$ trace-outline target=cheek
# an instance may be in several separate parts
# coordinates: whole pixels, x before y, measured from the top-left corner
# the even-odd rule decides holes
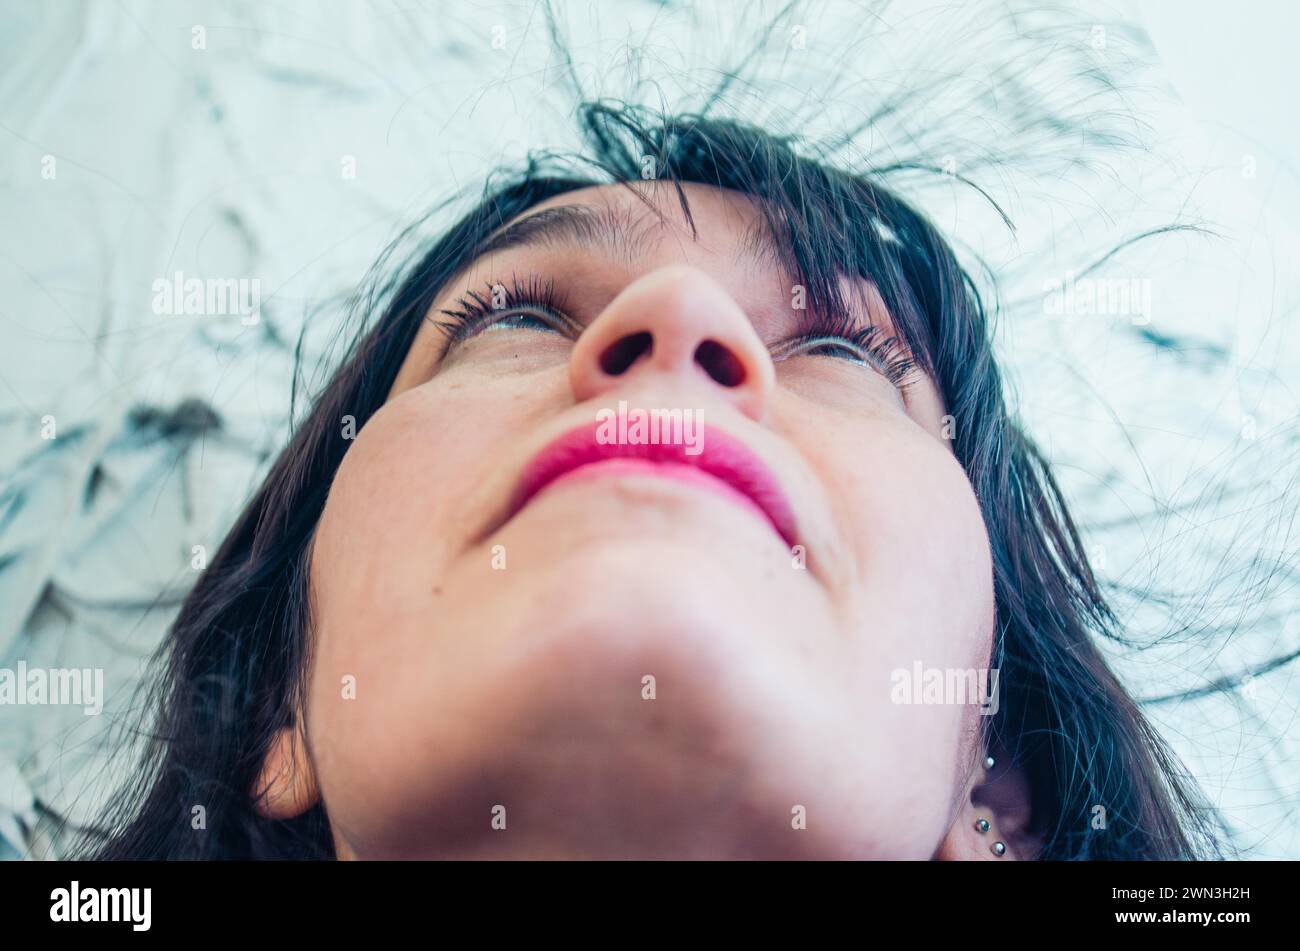
[[[916,607],[924,606],[930,637],[923,643],[952,648],[954,660],[980,660],[991,633],[993,610],[992,566],[987,532],[977,499],[962,468],[953,456],[926,436],[906,448],[900,447],[897,465],[880,474],[877,484],[885,490],[885,502],[869,517],[893,555],[873,550],[875,571],[869,576],[880,580],[873,586],[877,591],[886,579]],[[871,525],[862,526],[870,539]]]
[[[991,637],[994,606],[991,558],[987,532],[977,499],[961,465],[937,440],[911,423],[890,421],[868,427],[854,444],[834,443],[823,465],[832,473],[826,480],[855,564],[845,601],[848,617],[870,618],[879,624],[884,614],[895,639],[905,640],[907,651],[937,651],[950,660],[979,661]]]
[[[456,535],[454,528],[464,508],[457,503],[472,462],[491,438],[489,427],[463,425],[470,416],[458,410],[453,399],[445,399],[436,416],[429,412],[431,404],[428,394],[414,389],[381,408],[358,434],[336,473],[320,522],[313,566],[322,610],[327,614],[355,599],[361,586],[379,584],[375,569],[411,567],[407,546],[409,539],[421,537],[422,569],[442,560]],[[382,592],[369,591],[369,601],[383,601]]]
[[[307,726],[321,786],[333,819],[346,829],[349,819],[373,810],[377,778],[401,775],[425,708],[438,696],[439,684],[428,676],[433,645],[449,641],[439,635],[465,620],[449,617],[440,602],[448,571],[454,567],[481,510],[476,494],[490,479],[493,461],[509,446],[510,393],[494,395],[469,386],[428,384],[399,396],[376,413],[357,436],[337,472],[318,526],[311,562],[313,649]]]
[[[945,691],[940,697],[899,693],[899,682],[936,675],[969,685],[986,684],[995,613],[991,558],[987,533],[978,503],[961,464],[929,433],[899,416],[883,415],[851,428],[858,435],[852,444],[833,433],[812,434],[813,445],[805,450],[821,473],[845,539],[845,556],[853,561],[837,600],[864,699],[864,713],[876,722],[881,762],[904,793],[894,807],[934,833],[951,810],[953,797],[987,690]]]
[[[355,601],[362,581],[379,583],[374,571],[380,566],[387,572],[414,571],[430,583],[451,554],[475,531],[500,489],[500,459],[509,458],[533,423],[547,413],[549,382],[449,371],[390,400],[368,421],[345,456],[332,484],[319,526],[314,568],[320,597],[346,594],[320,606],[345,610],[349,601]],[[394,582],[392,591],[370,601],[393,600],[406,587]]]

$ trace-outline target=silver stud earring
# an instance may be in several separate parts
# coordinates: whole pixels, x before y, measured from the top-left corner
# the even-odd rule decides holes
[[[990,822],[985,818],[981,817],[976,820],[975,825],[976,830],[982,834],[988,832],[990,828]]]
[[[997,841],[992,845],[991,850],[996,856],[1001,857],[1006,853],[1006,845],[1002,841]]]

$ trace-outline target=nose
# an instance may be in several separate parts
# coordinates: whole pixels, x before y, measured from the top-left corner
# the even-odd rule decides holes
[[[655,374],[686,389],[703,386],[755,421],[763,420],[774,384],[774,369],[770,355],[746,315],[726,289],[701,269],[685,265],[673,265],[656,270],[630,283],[580,335],[571,354],[569,367],[572,390],[580,402],[622,386],[631,378]]]

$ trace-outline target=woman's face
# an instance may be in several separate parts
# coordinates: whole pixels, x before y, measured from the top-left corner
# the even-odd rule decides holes
[[[975,496],[945,437],[944,404],[930,379],[914,371],[904,398],[875,357],[851,341],[790,341],[800,328],[800,292],[776,264],[755,205],[740,193],[684,185],[699,235],[693,239],[671,186],[637,183],[662,219],[621,186],[583,189],[545,201],[438,296],[385,404],[357,434],[335,478],[316,536],[311,567],[314,651],[305,724],[313,771],[341,857],[594,856],[932,857],[958,813],[976,750],[979,709],[971,702],[900,704],[898,671],[985,669],[990,654],[994,604],[988,539]],[[437,326],[469,291],[487,303],[487,315],[454,342]],[[510,306],[514,287],[550,283],[564,315]],[[879,296],[863,283],[856,319],[894,334]],[[634,443],[638,413],[680,410],[680,427],[661,415],[657,444]]]

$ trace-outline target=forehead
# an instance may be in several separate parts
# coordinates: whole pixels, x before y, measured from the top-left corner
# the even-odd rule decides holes
[[[476,250],[476,262],[514,250],[579,252],[638,273],[665,263],[696,263],[716,272],[740,271],[761,272],[791,283],[794,270],[787,255],[773,238],[760,202],[747,194],[700,184],[657,181],[634,181],[579,189],[553,197],[527,209],[483,239]]]
[[[525,210],[485,238],[469,268],[470,272],[490,271],[495,262],[520,249],[547,256],[546,252],[594,254],[626,278],[667,263],[685,262],[704,267],[732,288],[741,303],[757,303],[751,296],[777,300],[790,296],[802,281],[787,240],[781,235],[786,227],[779,217],[766,214],[760,200],[746,193],[698,183],[649,180],[584,187],[552,197]],[[845,303],[892,330],[890,316],[874,282],[864,277],[850,278],[840,273],[836,281]]]
[[[532,207],[517,217],[511,224],[548,210],[567,207],[589,209],[626,234],[637,246],[629,250],[651,251],[664,241],[689,241],[700,245],[706,250],[728,250],[739,242],[751,243],[766,242],[768,238],[762,210],[756,199],[744,193],[691,182],[678,183],[651,180],[586,187],[555,196]],[[689,220],[682,206],[682,195],[689,208]]]

